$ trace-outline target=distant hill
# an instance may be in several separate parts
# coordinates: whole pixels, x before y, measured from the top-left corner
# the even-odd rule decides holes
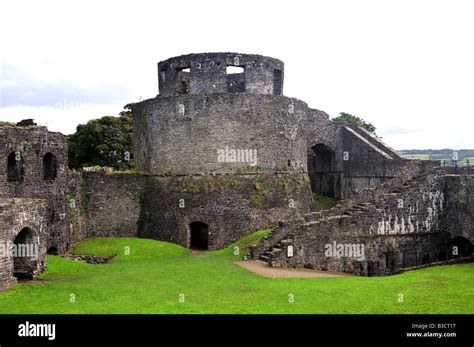
[[[415,149],[411,149],[409,150],[400,150],[399,152],[407,158],[409,159],[436,160],[445,161],[445,165],[453,165],[453,153],[455,150],[451,149],[436,149],[438,150],[430,149],[423,150]],[[458,154],[458,166],[462,166],[467,165],[468,161],[470,166],[474,166],[474,149],[463,149],[459,150],[456,150]]]

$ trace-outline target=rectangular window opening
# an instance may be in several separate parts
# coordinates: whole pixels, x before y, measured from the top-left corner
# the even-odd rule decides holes
[[[274,68],[273,85],[273,94],[276,95],[282,95],[282,74],[281,70],[275,69]]]
[[[244,72],[244,67],[240,66],[227,66],[226,69],[226,73],[227,75],[234,74],[243,74]]]
[[[189,85],[190,79],[189,81],[190,75],[190,67],[183,67],[181,68],[177,68],[177,81],[176,92],[179,94],[189,94]]]

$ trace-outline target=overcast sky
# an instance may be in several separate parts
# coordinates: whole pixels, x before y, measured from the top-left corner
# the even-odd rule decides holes
[[[374,123],[378,133],[391,146],[398,149],[423,148],[474,148],[474,1],[399,0],[395,1],[283,1],[241,0],[233,2],[200,0],[196,1],[57,1],[16,1],[3,1],[0,6],[0,49],[1,67],[0,90],[0,120],[17,121],[30,117],[53,130],[68,134],[74,132],[77,125],[104,115],[117,115],[127,103],[153,97],[158,93],[156,63],[173,56],[189,53],[226,51],[267,55],[281,59],[285,64],[285,95],[298,98],[334,117],[340,112],[352,113]]]

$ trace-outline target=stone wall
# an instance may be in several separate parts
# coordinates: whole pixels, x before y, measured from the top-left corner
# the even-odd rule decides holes
[[[311,191],[341,199],[349,197],[365,188],[375,186],[392,178],[405,160],[382,142],[356,127],[331,121],[325,112],[308,108],[304,102],[283,96],[283,63],[275,58],[229,53],[179,55],[158,64],[160,93],[157,97],[133,105],[133,116],[135,139],[135,155],[138,169],[149,173],[139,225],[140,235],[175,242],[189,247],[189,224],[196,220],[209,226],[209,248],[222,247],[251,231],[267,225],[273,220],[300,216],[312,209]],[[253,182],[260,180],[273,181],[275,197],[281,195],[278,174],[295,181],[301,176],[309,179],[304,188],[304,194],[297,197],[297,211],[287,210],[285,199],[277,199],[262,206],[255,206],[251,199]],[[209,181],[224,187],[231,181],[240,182],[231,188],[217,193],[204,189],[185,198],[191,203],[187,209],[176,208],[183,192],[176,192],[177,186],[184,184],[203,185]],[[232,162],[232,152],[252,152],[254,161],[238,158]],[[244,72],[237,75],[226,75],[226,66],[242,67]],[[351,154],[348,162],[344,158],[345,152]],[[225,152],[225,162],[220,154]]]
[[[180,244],[185,247],[191,246],[190,224],[194,222],[206,223],[209,227],[209,249],[217,249],[222,248],[253,231],[269,227],[281,217],[294,218],[311,211],[311,193],[309,187],[309,180],[307,174],[280,174],[276,175],[264,174],[252,175],[210,175],[171,177],[148,177],[145,190],[144,203],[140,219],[140,236],[152,238]]]
[[[474,244],[474,176],[470,175],[444,175],[445,187],[445,194],[447,210],[446,211],[443,223],[443,228],[450,233],[453,238],[460,237],[464,238],[470,241],[471,244]]]
[[[306,142],[305,121],[307,114],[307,105],[299,100],[280,96],[236,93],[232,94],[195,95],[166,97],[162,96],[135,104],[133,109],[137,168],[155,175],[181,175],[207,173],[251,173],[302,172],[306,171]],[[256,162],[249,161],[231,162],[231,157],[227,162],[219,161],[219,151],[227,149],[232,150],[249,150],[256,151]]]
[[[70,171],[68,177],[69,180],[67,192],[64,198],[67,204],[67,208],[69,243],[68,247],[74,243],[78,242],[88,237],[86,221],[87,223],[88,201],[88,192],[82,172],[78,171]]]
[[[458,218],[454,211],[457,211],[460,202],[470,201],[464,196],[470,192],[465,185],[457,183],[450,189],[449,177],[437,173],[423,174],[417,177],[409,176],[417,171],[412,166],[418,166],[418,172],[423,172],[424,164],[415,165],[409,164],[404,181],[388,182],[376,189],[368,188],[373,194],[363,194],[366,199],[363,203],[360,195],[357,202],[349,200],[346,204],[341,204],[329,210],[305,215],[303,219],[289,221],[279,224],[270,235],[266,237],[259,249],[253,249],[254,256],[260,256],[274,266],[305,267],[323,270],[348,272],[360,275],[386,275],[395,273],[403,269],[470,255],[473,249],[461,243],[452,243],[453,238],[469,229],[469,223],[460,225],[456,231],[445,229],[446,221]],[[350,255],[329,252],[338,247],[344,247],[349,251],[363,250],[361,254],[354,252]],[[463,250],[459,254],[452,254],[451,249],[454,244]],[[453,200],[454,196],[459,196],[459,200]],[[469,177],[462,180],[469,181]]]
[[[346,199],[352,195],[366,188],[376,186],[393,178],[403,165],[405,160],[398,155],[394,154],[385,147],[384,144],[368,134],[364,134],[363,130],[355,126],[341,125],[342,144],[342,148],[346,155],[346,160],[342,160],[342,172],[343,176],[342,183],[342,190]]]
[[[178,243],[189,248],[192,244],[190,226],[194,222],[205,223],[208,227],[208,249],[221,248],[255,230],[267,227],[274,221],[282,217],[297,216],[309,212],[312,207],[311,191],[307,171],[307,133],[305,127],[309,110],[306,104],[296,99],[272,94],[273,76],[267,75],[268,71],[284,67],[276,60],[268,61],[241,57],[240,63],[245,64],[245,92],[235,93],[208,89],[208,82],[221,75],[214,75],[201,64],[199,72],[191,63],[190,93],[179,96],[165,87],[161,89],[158,97],[135,104],[133,110],[137,168],[149,173],[139,225],[139,235]],[[189,62],[179,56],[159,65],[184,67]],[[207,54],[191,60],[207,59]],[[180,201],[184,201],[186,207],[180,207]],[[293,200],[293,207],[289,207],[289,200]],[[169,71],[163,77],[169,80]],[[193,87],[199,88],[199,92],[193,91]],[[224,62],[219,71],[226,67]]]
[[[0,162],[0,197],[39,198],[47,200],[47,246],[57,248],[60,253],[65,252],[69,246],[67,223],[67,206],[65,198],[68,188],[69,177],[67,143],[67,137],[61,133],[49,132],[46,127],[30,125],[32,126],[0,126],[0,156],[4,157]]]
[[[82,186],[82,206],[86,214],[86,231],[87,237],[130,236],[137,236],[137,224],[144,195],[146,175],[130,173],[106,173],[102,171],[96,172],[84,172]]]
[[[208,94],[232,92],[243,92],[255,94],[270,94],[281,95],[283,88],[283,82],[284,64],[280,60],[264,56],[234,53],[205,53],[201,54],[192,54],[175,57],[158,63],[158,75],[160,94],[166,96],[182,94]],[[227,74],[227,66],[238,67],[242,68],[242,73],[234,74]]]
[[[406,159],[371,134],[353,124],[334,122],[330,120],[328,115],[318,110],[310,110],[306,127],[308,143],[308,158],[307,165],[313,191],[319,194],[325,195],[339,199],[346,199],[369,187],[374,187],[393,178],[405,163]]]

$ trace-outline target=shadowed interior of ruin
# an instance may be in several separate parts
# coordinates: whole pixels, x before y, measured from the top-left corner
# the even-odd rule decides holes
[[[43,170],[44,180],[47,181],[52,181],[56,179],[57,175],[57,160],[55,156],[51,153],[46,153],[43,158]]]
[[[7,181],[10,182],[19,182],[19,183],[23,182],[24,174],[23,157],[15,152],[13,152],[8,156],[7,161]]]
[[[190,233],[191,235],[190,248],[198,250],[208,250],[209,227],[206,223],[200,222],[194,222],[190,224]]]
[[[59,255],[58,249],[56,247],[52,246],[48,248],[47,253],[49,255]]]
[[[338,198],[337,192],[341,189],[336,185],[339,184],[335,167],[336,166],[335,159],[335,152],[327,145],[320,143],[311,147],[308,153],[308,171],[310,178],[312,191],[315,193],[333,198]]]
[[[459,258],[466,257],[470,256],[473,252],[473,246],[470,242],[470,241],[465,238],[461,236],[457,236],[451,240],[448,249],[448,253],[447,258],[450,259],[454,259]]]
[[[13,273],[15,277],[19,280],[28,279],[33,279],[34,272],[36,267],[36,260],[31,257],[27,257],[25,252],[27,247],[34,244],[35,242],[34,232],[29,228],[23,228],[17,236],[14,241],[14,243],[17,249],[17,255],[14,259],[14,269]]]

